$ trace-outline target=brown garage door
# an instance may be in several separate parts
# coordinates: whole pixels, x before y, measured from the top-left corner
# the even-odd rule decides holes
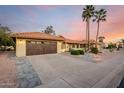
[[[37,55],[44,54],[57,53],[57,43],[55,42],[49,41],[51,42],[41,42],[37,41],[39,42],[34,41],[36,42],[31,42],[27,41],[26,44],[26,55]]]

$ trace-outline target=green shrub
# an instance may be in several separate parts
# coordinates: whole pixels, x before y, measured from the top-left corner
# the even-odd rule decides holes
[[[71,50],[71,54],[74,55],[80,55],[80,52],[77,50]]]
[[[99,50],[98,52],[98,48],[94,47],[96,48],[92,47],[94,48],[91,48],[91,53],[98,54]]]
[[[109,51],[112,52],[113,52],[113,51],[116,47],[117,49],[116,44],[112,44],[111,42],[108,46]]]
[[[111,43],[108,45],[108,49],[111,49],[116,48],[116,45]]]
[[[71,50],[71,54],[74,55],[84,55],[84,50],[80,48],[74,48],[72,49]]]
[[[84,51],[82,50],[78,50],[81,55],[84,55]]]

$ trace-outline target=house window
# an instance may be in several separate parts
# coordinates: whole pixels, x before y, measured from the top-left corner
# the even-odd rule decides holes
[[[27,41],[27,43],[31,43],[31,41]]]
[[[31,41],[30,43],[35,44],[36,42],[35,41]]]
[[[75,48],[75,44],[72,44],[72,48]]]
[[[35,43],[40,44],[42,43],[38,41]]]
[[[69,48],[71,48],[71,44],[69,44]]]
[[[48,41],[44,42],[44,44],[50,44],[50,42],[46,42]]]
[[[77,43],[77,48],[79,48],[79,45]]]
[[[43,40],[41,43],[42,44],[44,44]]]

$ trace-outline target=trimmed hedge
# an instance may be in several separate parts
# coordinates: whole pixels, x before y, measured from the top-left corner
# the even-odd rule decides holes
[[[77,50],[71,50],[71,54],[74,55],[80,55],[80,52]]]
[[[82,50],[78,50],[81,55],[84,55],[84,51]]]
[[[71,49],[71,54],[74,55],[84,55],[84,50],[79,48],[80,49]]]
[[[98,54],[99,53],[98,48],[94,47],[92,48],[91,49],[91,53]]]

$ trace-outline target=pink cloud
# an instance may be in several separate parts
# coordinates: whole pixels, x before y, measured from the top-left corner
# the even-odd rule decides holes
[[[84,27],[85,29],[85,24],[81,21],[75,21],[71,22],[67,24],[70,29],[70,31],[65,34],[66,37],[72,39],[76,40],[80,40],[85,39],[85,31]]]
[[[109,41],[114,39],[123,38],[124,38],[124,20],[123,18],[124,14],[120,11],[122,10],[118,10],[116,13],[110,12],[109,12],[107,17],[107,21],[105,22],[100,23],[100,31],[99,36],[105,36],[106,38],[105,42],[106,41]],[[65,36],[71,39],[73,39],[80,40],[85,39],[85,31],[86,27],[85,26],[85,22],[83,22],[80,20],[73,20],[72,22],[68,23],[68,26],[72,29],[70,29],[71,31],[67,33],[66,34]],[[97,24],[92,22],[91,21],[90,28],[90,35],[91,39],[95,39],[97,28]]]
[[[101,32],[103,33],[102,34],[106,37],[106,41],[114,40],[115,39],[124,38],[124,18],[123,20],[124,12],[123,14],[121,10],[119,10],[117,11],[117,8],[116,11],[116,12],[112,12],[108,14],[107,21],[108,22],[104,22],[102,26],[101,24],[101,30],[105,30]]]

